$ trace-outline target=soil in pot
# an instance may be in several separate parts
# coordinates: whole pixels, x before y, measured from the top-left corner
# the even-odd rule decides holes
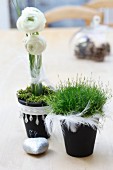
[[[31,138],[41,137],[48,138],[50,137],[47,132],[45,126],[44,120],[46,116],[46,114],[44,115],[32,115],[32,116],[28,114],[24,113],[23,114],[23,118],[27,134],[28,137]],[[27,106],[34,107],[42,107],[47,105],[43,103],[41,103],[43,104],[39,103],[27,103]],[[22,100],[19,100],[18,98],[19,103],[23,105],[26,105],[26,102]],[[36,120],[38,117],[38,125],[36,124]]]
[[[77,130],[76,132],[71,132],[68,128],[67,130],[67,126],[64,124],[62,124],[62,128],[64,139],[66,150],[67,154],[71,156],[78,157],[85,157],[91,155],[93,153],[95,141],[97,130],[95,130],[91,127],[86,125],[80,125]]]

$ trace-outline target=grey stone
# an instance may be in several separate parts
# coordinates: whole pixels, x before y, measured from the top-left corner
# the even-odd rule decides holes
[[[26,153],[38,155],[39,154],[46,152],[49,146],[48,140],[45,138],[29,138],[25,140],[23,144],[23,148]]]

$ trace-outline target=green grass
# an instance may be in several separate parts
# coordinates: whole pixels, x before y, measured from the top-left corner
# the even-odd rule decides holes
[[[22,89],[17,92],[17,95],[18,99],[24,100],[26,102],[38,103],[41,102],[39,103],[44,102],[45,102],[45,96],[49,95],[53,93],[53,91],[47,87],[43,86],[42,87],[42,95],[36,96],[32,93],[32,91],[31,87],[27,87],[25,90],[22,90]]]
[[[60,83],[55,94],[50,95],[46,98],[47,102],[51,107],[54,113],[63,115],[67,115],[72,114],[72,111],[75,114],[83,111],[89,102],[90,106],[89,108],[84,115],[84,117],[90,116],[95,114],[97,113],[103,115],[103,106],[106,102],[110,95],[108,91],[102,87],[102,83],[101,85],[98,85],[90,80],[84,78],[83,80],[81,79],[80,79],[76,81],[77,82],[68,80],[65,84]]]

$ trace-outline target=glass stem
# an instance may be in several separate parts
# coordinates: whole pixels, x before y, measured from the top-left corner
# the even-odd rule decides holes
[[[31,85],[32,93],[36,96],[38,96],[42,94],[43,93],[42,88],[42,83],[40,81],[40,74],[42,63],[42,55],[33,55],[29,54],[30,69],[31,79]]]

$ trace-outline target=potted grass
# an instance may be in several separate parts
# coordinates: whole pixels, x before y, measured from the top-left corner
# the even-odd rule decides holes
[[[22,114],[26,129],[27,135],[32,138],[39,137],[43,137],[47,138],[49,137],[46,130],[44,122],[46,116],[47,102],[46,104],[44,97],[53,92],[49,87],[43,85],[42,83],[43,77],[42,56],[42,52],[45,50],[46,46],[46,42],[43,37],[39,35],[42,30],[44,29],[46,21],[44,14],[38,9],[33,7],[26,7],[24,10],[20,11],[17,0],[15,6],[19,17],[17,21],[17,26],[18,30],[25,32],[25,37],[24,41],[28,59],[29,61],[29,66],[30,70],[31,82],[30,86],[23,90],[22,89],[17,92],[17,96],[19,104],[21,114]]]
[[[110,93],[101,85],[103,84],[97,84],[93,81],[87,79],[77,78],[77,81],[71,81],[69,80],[63,84],[62,83],[58,86],[57,90],[54,94],[50,95],[46,99],[51,108],[51,113],[53,114],[49,114],[46,118],[46,124],[50,132],[50,134],[54,125],[54,120],[55,122],[57,118],[60,122],[64,138],[65,145],[67,154],[71,156],[78,157],[85,157],[90,155],[93,153],[96,136],[97,130],[98,129],[100,124],[99,121],[105,114],[103,108],[103,107],[110,96]]]

